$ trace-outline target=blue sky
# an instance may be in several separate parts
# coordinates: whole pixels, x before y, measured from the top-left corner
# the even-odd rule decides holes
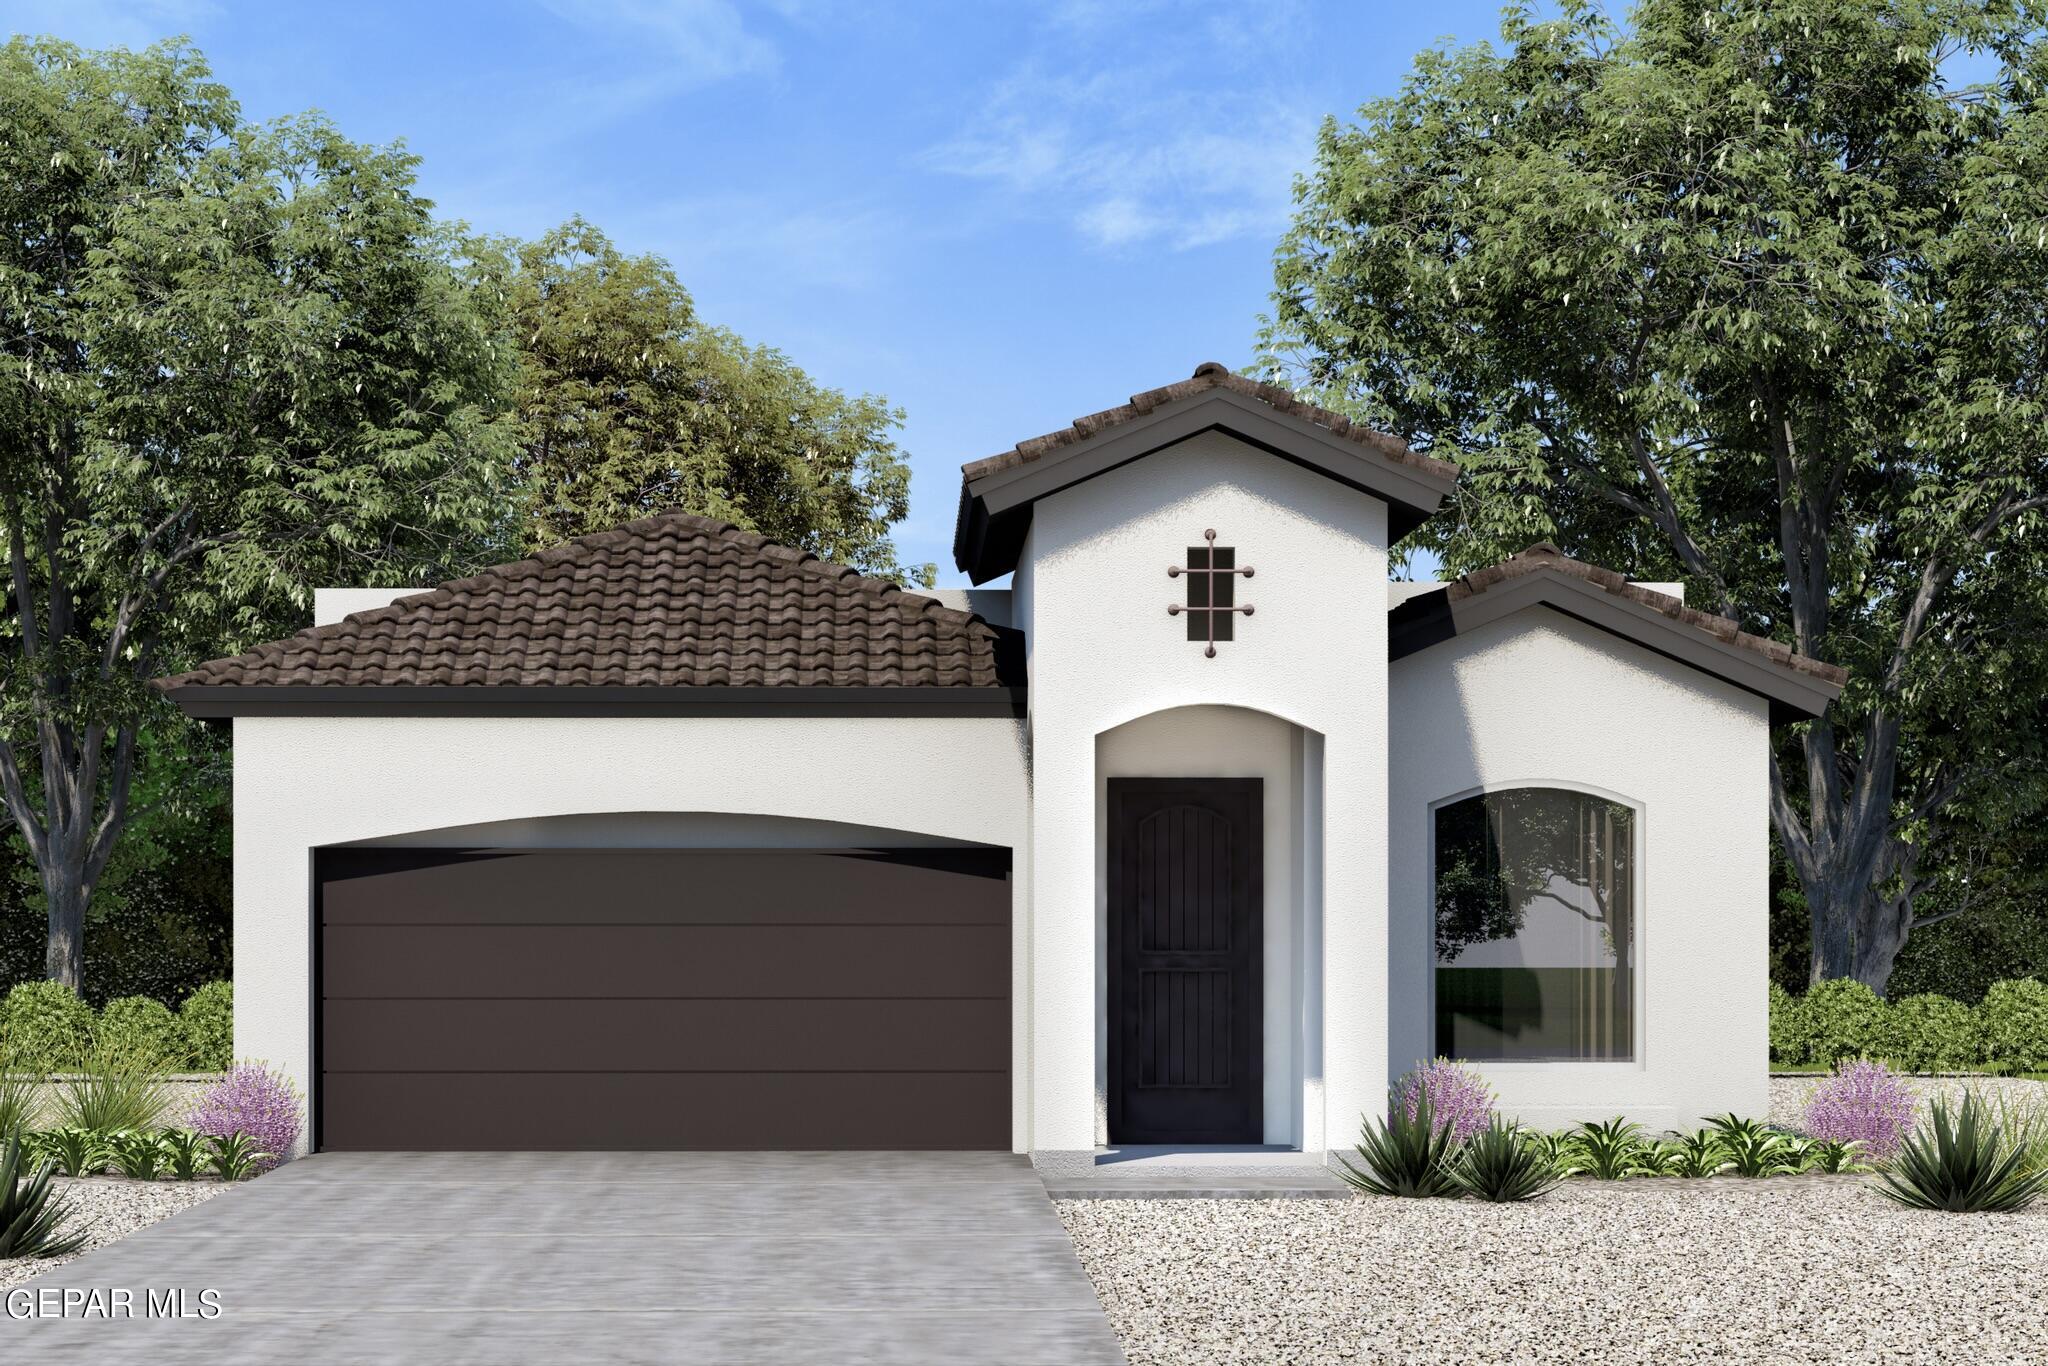
[[[279,0],[9,0],[9,27],[101,47],[189,34],[256,119],[319,107],[359,141],[404,141],[423,158],[421,184],[444,212],[488,231],[532,235],[580,212],[628,248],[669,257],[707,318],[785,351],[822,383],[884,394],[908,411],[903,441],[915,468],[911,516],[897,534],[906,561],[938,563],[941,584],[962,582],[949,556],[959,465],[1188,373],[1203,359],[1244,364],[1269,290],[1271,251],[1286,222],[1292,177],[1306,166],[1318,121],[1397,88],[1415,53],[1441,37],[1474,42],[1497,32],[1497,0],[1425,4],[1069,0],[874,4],[853,0],[526,0],[308,5]]]

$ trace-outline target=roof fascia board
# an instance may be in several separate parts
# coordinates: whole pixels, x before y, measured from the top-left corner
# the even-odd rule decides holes
[[[1026,689],[1001,687],[845,687],[445,686],[193,685],[170,690],[167,696],[188,715],[202,720],[244,716],[419,716],[504,717],[533,716],[605,717],[628,716],[705,717],[1022,717],[1026,706]]]

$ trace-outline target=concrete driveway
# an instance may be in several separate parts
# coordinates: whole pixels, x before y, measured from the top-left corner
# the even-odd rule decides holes
[[[1078,1259],[1027,1160],[1009,1155],[944,1153],[316,1154],[61,1267],[27,1286],[130,1290],[139,1316],[147,1290],[183,1288],[196,1315],[203,1289],[219,1292],[215,1318],[7,1320],[5,1357],[23,1361],[266,1363],[655,1363],[1121,1363],[1123,1359]]]

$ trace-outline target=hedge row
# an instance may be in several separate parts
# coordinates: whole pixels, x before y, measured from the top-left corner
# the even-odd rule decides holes
[[[68,988],[51,980],[17,983],[0,1002],[0,1066],[10,1071],[46,1074],[71,1070],[97,1048],[144,1054],[165,1070],[225,1071],[232,1065],[233,1001],[231,982],[206,983],[186,997],[177,1013],[150,997],[134,996],[115,999],[97,1013]]]
[[[1847,978],[1822,982],[1796,998],[1775,984],[1770,985],[1770,1050],[1774,1063],[1832,1065],[1845,1058],[1871,1057],[1913,1072],[1957,1071],[1992,1066],[2015,1072],[2048,1071],[2048,986],[2030,977],[1996,982],[1976,1008],[1931,992],[1888,1003],[1863,984]]]

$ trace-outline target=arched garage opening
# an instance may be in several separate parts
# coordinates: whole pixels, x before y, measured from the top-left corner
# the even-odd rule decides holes
[[[412,833],[314,851],[314,1145],[328,1150],[1007,1149],[1011,1143],[1010,850],[863,827],[719,813],[604,813]]]

